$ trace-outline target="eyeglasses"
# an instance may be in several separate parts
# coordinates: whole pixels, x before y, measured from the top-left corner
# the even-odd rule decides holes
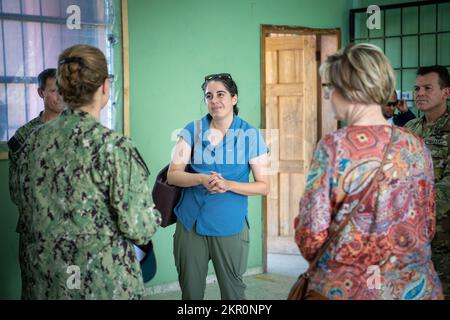
[[[110,83],[113,83],[114,82],[114,78],[115,78],[114,74],[108,74],[106,78],[107,79],[108,79]]]
[[[322,84],[321,84],[324,91],[324,98],[326,99],[330,99],[331,95],[332,92],[334,88],[332,84],[330,83],[324,83]]]
[[[396,102],[387,102],[386,106],[393,107],[397,106],[398,105],[398,101],[394,101]]]
[[[207,81],[213,80],[216,79],[227,79],[232,80],[232,78],[230,74],[226,73],[222,73],[218,74],[212,74],[205,76],[204,80]]]

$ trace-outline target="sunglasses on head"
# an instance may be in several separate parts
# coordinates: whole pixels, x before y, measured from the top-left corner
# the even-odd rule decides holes
[[[232,78],[230,74],[226,73],[222,73],[218,74],[212,74],[205,76],[204,80],[207,81],[213,80],[216,79],[227,79],[232,80]]]
[[[386,106],[393,107],[398,105],[398,101],[394,101],[396,102],[387,102]]]

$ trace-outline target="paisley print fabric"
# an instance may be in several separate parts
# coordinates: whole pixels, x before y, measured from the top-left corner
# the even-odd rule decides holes
[[[431,260],[430,244],[435,232],[435,200],[433,168],[430,152],[421,140],[402,128],[398,128],[389,152],[381,180],[337,239],[328,249],[319,261],[318,266],[311,276],[310,288],[331,299],[442,299],[442,287]],[[305,191],[300,203],[300,211],[294,222],[296,242],[303,256],[310,262],[327,238],[329,232],[334,231],[362,198],[378,169],[392,132],[392,126],[350,126],[327,135],[318,143],[308,175]]]

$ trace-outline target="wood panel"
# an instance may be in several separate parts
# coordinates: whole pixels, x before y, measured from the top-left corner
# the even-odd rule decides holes
[[[267,51],[265,59],[266,67],[266,84],[276,84],[278,81],[278,55],[277,51]]]
[[[280,173],[280,179],[279,183],[280,187],[280,194],[284,196],[279,197],[279,210],[280,236],[293,236],[293,232],[292,230],[294,218],[298,215],[299,211],[299,204],[301,196],[303,192],[304,186],[304,174],[290,174]]]
[[[267,94],[270,96],[286,96],[299,95],[303,95],[303,83],[295,82],[294,83],[286,84],[273,84],[267,85]]]
[[[279,225],[280,223],[279,230],[279,235],[282,236],[290,235],[292,233],[290,229],[291,229],[290,218],[291,214],[290,213],[290,199],[289,194],[290,190],[290,174],[280,173],[279,176],[279,190],[280,194],[279,201]]]
[[[280,162],[278,169],[280,173],[305,173],[304,168],[304,162],[303,160],[299,161],[291,161],[283,160],[281,164]]]
[[[299,214],[299,208],[300,200],[304,190],[305,180],[305,174],[290,174],[289,187],[289,201],[290,205],[289,216],[289,225],[291,229],[288,235],[294,235],[293,228],[294,221],[295,217]]]
[[[323,137],[324,135],[337,129],[337,122],[333,114],[330,99],[320,99],[321,103],[321,107],[319,111],[320,117],[320,136]],[[334,53],[338,50],[339,44],[338,38],[334,35],[322,35],[320,41],[321,51],[321,63],[325,62],[328,56],[329,55]],[[323,92],[320,92],[320,97],[323,97]]]
[[[266,38],[266,51],[270,51],[293,50],[297,49],[301,50],[302,48],[301,37],[297,36],[287,36],[285,37],[270,37]]]
[[[303,50],[289,50],[279,50],[279,57],[278,61],[279,65],[279,70],[278,72],[279,76],[279,80],[278,82],[282,84],[287,83],[287,84],[292,83],[300,82],[302,79],[301,70],[304,59],[303,54]]]
[[[303,115],[304,117],[304,127],[305,133],[303,136],[304,158],[305,162],[305,173],[309,170],[311,160],[313,156],[315,146],[318,139],[317,134],[318,130],[317,113],[318,115],[317,94],[317,72],[316,49],[316,36],[306,36],[303,38],[304,44],[304,59],[303,63],[304,69],[303,76],[308,79],[305,83],[304,90],[305,88],[305,95],[303,101],[305,106]]]
[[[265,94],[266,111],[265,116],[267,129],[278,129],[279,137],[275,140],[271,138],[271,151],[272,161],[277,161],[279,165],[278,173],[271,177],[271,189],[267,201],[268,237],[293,237],[293,220],[299,210],[299,203],[303,190],[306,171],[305,166],[310,163],[312,151],[317,139],[317,67],[315,59],[315,36],[283,36],[266,38],[265,47],[265,75],[266,79]]]
[[[304,135],[303,128],[303,117],[302,98],[295,96],[291,96],[289,97],[279,97],[279,115],[280,137],[280,150],[279,157],[280,161],[285,160],[295,160],[299,161],[303,160],[303,139]]]
[[[293,219],[298,213],[300,199],[304,188],[306,175],[309,168],[311,155],[317,140],[327,132],[334,130],[337,124],[331,113],[322,102],[320,82],[318,78],[318,65],[324,61],[325,55],[335,51],[340,47],[340,40],[341,34],[339,29],[316,29],[300,27],[261,25],[262,82],[261,95],[263,104],[262,125],[264,129],[281,129],[281,113],[287,113],[283,110],[283,97],[298,98],[303,102],[302,127],[303,160],[280,160],[280,145],[282,138],[277,139],[271,131],[267,132],[271,142],[271,158],[275,163],[271,167],[276,174],[270,177],[271,187],[269,195],[263,199],[263,218],[264,222],[263,247],[263,262],[265,270],[267,266],[267,252],[291,254],[298,254],[298,249],[293,238]],[[320,52],[320,61],[316,61],[317,57],[316,51]],[[309,38],[304,36],[315,36]]]
[[[274,212],[279,213],[279,201],[278,178],[278,174],[275,175],[271,175],[269,179],[270,179],[270,190],[269,194],[267,198],[267,208],[268,212]],[[278,236],[279,232],[279,218],[278,214],[271,214],[267,216],[267,229],[268,235],[274,236]]]

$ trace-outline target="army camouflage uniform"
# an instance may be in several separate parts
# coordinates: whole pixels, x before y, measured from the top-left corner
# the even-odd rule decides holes
[[[436,235],[432,243],[432,259],[442,282],[444,292],[446,299],[450,299],[450,108],[447,108],[446,113],[439,118],[432,126],[427,127],[425,124],[425,118],[415,119],[408,122],[405,127],[418,136],[422,137],[430,150],[432,155],[434,169],[436,194],[436,213],[437,217],[436,224]]]
[[[148,185],[149,171],[134,145],[129,139],[104,127],[93,117],[85,112],[65,110],[59,117],[37,128],[17,152],[17,169],[18,179],[12,187],[20,213],[18,229],[24,239],[20,254],[25,266],[22,298],[35,299],[134,299],[143,297],[145,289],[139,263],[132,244],[146,244],[155,232],[160,223],[160,213],[152,209],[153,203]]]

